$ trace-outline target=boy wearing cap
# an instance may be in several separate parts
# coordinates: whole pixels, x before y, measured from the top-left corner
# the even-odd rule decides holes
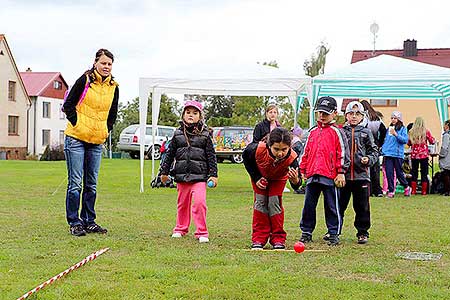
[[[352,101],[347,106],[345,111],[346,123],[343,127],[343,129],[347,139],[350,159],[350,165],[345,174],[346,184],[341,190],[339,201],[339,207],[343,224],[345,210],[348,206],[351,197],[353,194],[353,206],[355,213],[355,218],[354,225],[357,230],[357,243],[364,244],[368,242],[369,234],[368,230],[370,227],[370,208],[369,204],[370,184],[370,173],[369,168],[375,164],[378,159],[378,153],[371,130],[361,125],[365,114],[363,105],[357,101]]]
[[[348,147],[345,136],[339,128],[335,126],[335,118],[337,114],[337,104],[335,99],[331,97],[322,97],[317,101],[317,106],[315,110],[318,114],[317,124],[309,130],[309,133],[303,154],[300,161],[300,171],[304,180],[306,181],[306,189],[304,206],[301,219],[300,226],[302,233],[300,240],[302,242],[312,242],[312,234],[315,228],[316,222],[316,208],[320,194],[323,193],[326,224],[328,229],[327,241],[330,246],[339,244],[339,234],[341,229],[342,221],[339,210],[338,197],[338,188],[345,186],[345,173],[349,165],[349,160],[347,148]]]
[[[404,188],[404,196],[410,196],[411,190],[405,177],[402,168],[404,157],[404,147],[408,140],[407,130],[403,124],[402,115],[398,110],[391,113],[391,122],[382,147],[383,160],[385,165],[387,181],[388,181],[388,191],[387,198],[393,198],[395,194],[394,185],[394,169],[398,180]]]
[[[195,236],[201,244],[209,242],[209,236],[206,223],[206,214],[207,210],[206,201],[206,182],[212,181],[214,188],[217,184],[217,163],[212,140],[208,128],[203,122],[203,107],[201,103],[190,100],[185,103],[179,128],[174,133],[171,144],[165,160],[161,163],[161,181],[165,184],[169,178],[168,177],[169,172],[173,175],[177,185],[178,196],[177,205],[177,214],[176,225],[173,231],[172,238],[180,238],[188,233],[191,219],[191,209],[193,219],[196,227]],[[171,167],[175,159],[175,164],[173,168]]]

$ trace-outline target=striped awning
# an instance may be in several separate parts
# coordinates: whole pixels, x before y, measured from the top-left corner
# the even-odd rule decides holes
[[[312,100],[312,106],[314,106],[318,98],[322,96],[353,98],[384,99],[414,99],[421,100],[426,99],[436,101],[437,107],[442,123],[448,118],[448,108],[446,98],[450,98],[450,68],[446,68],[418,62],[407,59],[386,55],[381,55],[352,64],[345,68],[334,73],[320,75],[313,78],[313,84],[309,96]],[[314,113],[310,113],[310,125],[314,124]]]

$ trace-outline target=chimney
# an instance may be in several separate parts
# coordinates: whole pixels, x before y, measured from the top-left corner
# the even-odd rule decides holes
[[[413,56],[417,56],[417,41],[413,39],[412,40],[408,39],[404,41],[403,50],[403,56],[406,57]]]
[[[29,66],[26,70],[26,72],[32,72],[31,68]]]

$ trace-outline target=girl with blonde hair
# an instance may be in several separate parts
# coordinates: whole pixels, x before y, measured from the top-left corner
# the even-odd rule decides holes
[[[428,159],[429,155],[428,144],[434,144],[435,140],[430,131],[425,127],[423,117],[417,117],[411,129],[408,134],[409,136],[408,144],[411,148],[411,156],[412,166],[411,173],[412,177],[411,186],[413,196],[417,191],[417,185],[419,165],[420,165],[421,175],[421,191],[422,195],[426,195],[429,183],[428,180]]]

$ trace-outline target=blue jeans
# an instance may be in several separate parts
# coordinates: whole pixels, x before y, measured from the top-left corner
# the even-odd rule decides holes
[[[102,145],[92,144],[84,142],[66,135],[64,146],[64,150],[68,172],[68,184],[66,196],[66,215],[67,221],[70,226],[81,225],[89,226],[95,223],[96,214],[94,209],[96,198],[96,193],[97,181],[102,153]],[[80,203],[81,190],[82,192],[82,206],[80,216],[78,214]]]

